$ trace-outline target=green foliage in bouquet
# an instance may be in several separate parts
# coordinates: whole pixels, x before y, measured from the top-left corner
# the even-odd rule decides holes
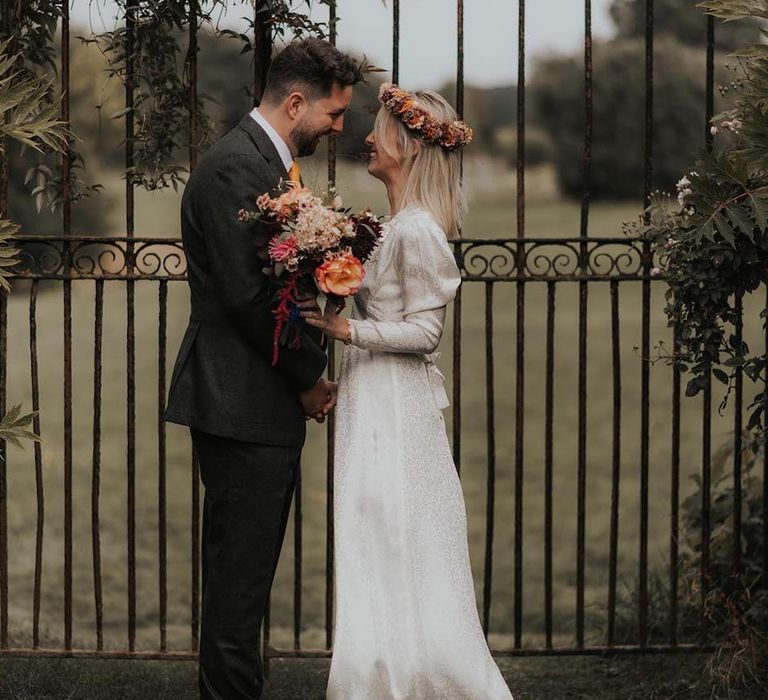
[[[710,374],[728,386],[739,367],[754,382],[766,379],[766,355],[751,353],[745,342],[739,342],[733,331],[743,296],[755,291],[768,277],[768,54],[759,47],[749,47],[738,55],[733,83],[720,89],[730,97],[732,108],[713,117],[711,128],[714,140],[711,151],[703,153],[677,185],[677,207],[668,196],[656,193],[641,220],[626,225],[628,233],[651,239],[662,253],[662,271],[668,284],[666,312],[670,323],[678,328],[679,345],[671,359],[692,374],[686,393],[691,397],[706,388]],[[759,9],[765,17],[767,11],[762,3],[719,0],[701,5],[727,20],[737,19]],[[749,428],[760,427],[767,397],[760,391],[750,407]]]

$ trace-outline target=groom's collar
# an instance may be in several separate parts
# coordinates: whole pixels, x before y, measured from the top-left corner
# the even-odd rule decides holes
[[[258,108],[254,108],[249,115],[266,133],[275,147],[286,170],[289,171],[292,166],[294,160],[290,150],[285,141],[271,124],[265,116],[261,114]]]
[[[249,113],[242,118],[239,124],[239,128],[243,129],[249,136],[262,155],[276,170],[279,169],[284,172],[287,170],[284,166],[283,161],[275,145],[266,132],[254,119]]]

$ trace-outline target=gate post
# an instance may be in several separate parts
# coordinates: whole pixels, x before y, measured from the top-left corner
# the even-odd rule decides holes
[[[271,62],[272,46],[272,40],[269,27],[272,15],[266,0],[261,0],[255,4],[254,27],[254,86],[253,90],[254,106],[258,106],[261,101],[266,83],[266,77]]]

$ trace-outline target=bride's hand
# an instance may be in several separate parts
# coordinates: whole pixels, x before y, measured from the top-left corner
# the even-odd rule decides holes
[[[347,340],[350,336],[350,328],[348,320],[339,316],[340,311],[343,310],[343,305],[339,308],[329,300],[325,303],[325,310],[321,314],[319,305],[315,302],[314,307],[308,304],[302,309],[301,314],[302,317],[308,325],[318,328],[329,337],[338,340]]]

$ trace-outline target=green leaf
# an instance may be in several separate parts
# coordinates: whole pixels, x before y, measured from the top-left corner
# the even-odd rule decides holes
[[[29,429],[37,412],[21,415],[21,405],[19,404],[12,407],[5,415],[0,422],[0,440],[8,442],[16,446],[22,446],[21,440],[30,440],[39,442],[41,438]]]
[[[698,375],[689,380],[687,384],[685,394],[688,397],[692,397],[697,395],[701,391],[705,388],[706,384],[706,379],[704,376]]]
[[[67,125],[58,118],[59,107],[58,100],[51,101],[50,97],[53,77],[40,78],[13,70],[20,56],[8,54],[9,41],[0,42],[0,133],[41,152],[41,143],[62,152],[73,137]]]
[[[748,210],[742,206],[738,204],[727,207],[725,210],[736,228],[744,235],[748,237],[753,244],[754,242],[754,232],[755,226],[750,217]]]
[[[735,233],[732,227],[726,218],[717,210],[712,217],[718,232],[723,238],[735,248]]]
[[[708,219],[696,232],[695,237],[698,241],[703,237],[713,242],[714,242],[715,238],[715,229],[714,224],[712,219]]]
[[[758,427],[761,423],[762,416],[763,412],[762,408],[757,408],[750,416],[747,426],[747,430],[752,430]]]
[[[768,19],[768,5],[762,0],[703,0],[696,5],[701,8],[714,16],[722,19],[728,21],[751,17],[757,17]]]
[[[131,108],[125,108],[113,113],[108,116],[109,119],[117,119],[122,117],[132,111]]]
[[[761,193],[752,193],[749,197],[750,203],[755,220],[756,227],[763,233],[768,229],[768,202],[765,195]]]

